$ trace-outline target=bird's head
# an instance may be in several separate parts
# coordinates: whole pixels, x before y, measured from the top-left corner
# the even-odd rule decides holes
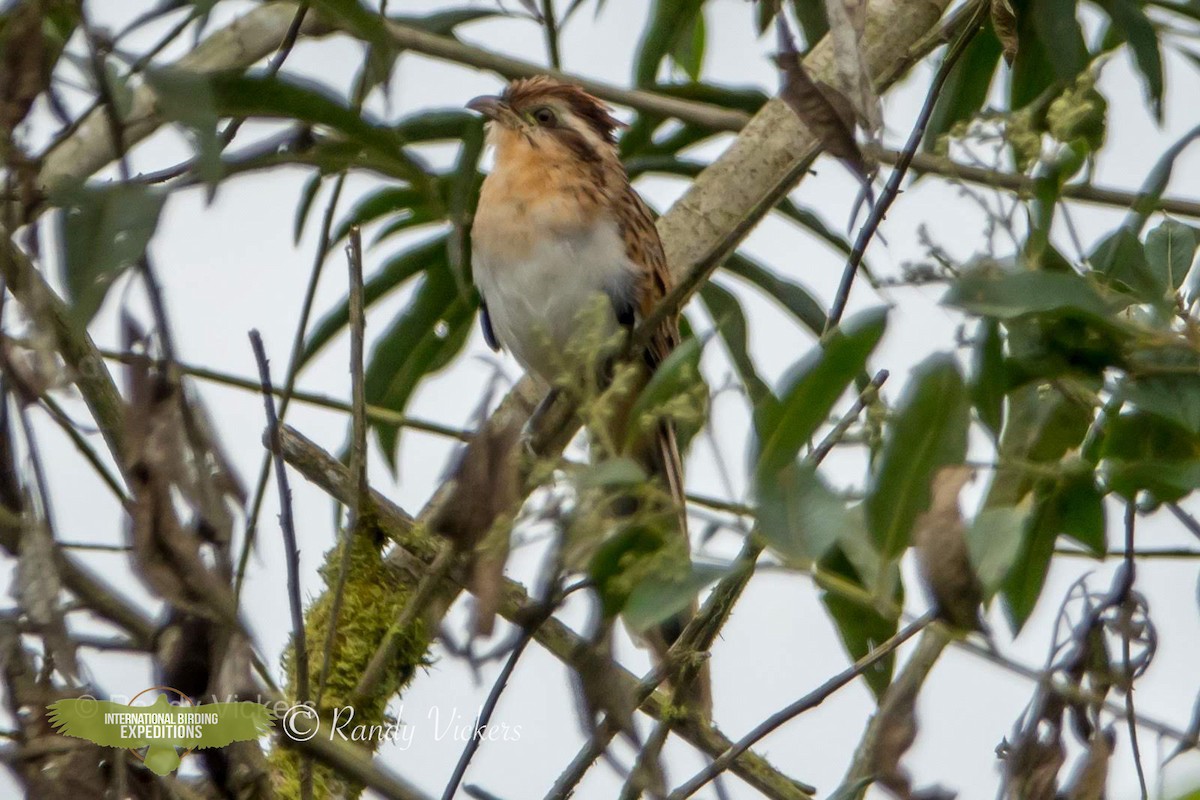
[[[512,81],[500,95],[476,97],[467,103],[467,108],[477,111],[489,120],[489,142],[497,148],[497,160],[503,160],[508,152],[520,149],[533,149],[541,152],[542,157],[553,158],[556,154],[591,161],[615,157],[616,128],[623,126],[611,113],[606,105],[579,87],[545,76]]]

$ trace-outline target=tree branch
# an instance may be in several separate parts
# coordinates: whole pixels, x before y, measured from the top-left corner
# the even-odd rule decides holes
[[[286,462],[339,502],[347,503],[355,489],[348,469],[336,459],[292,429],[285,426],[280,436]],[[745,752],[731,766],[731,771],[769,797],[810,800],[811,788],[786,777],[753,752]],[[572,667],[584,666],[587,645],[580,637],[552,616],[535,630],[534,638],[561,661]],[[701,751],[715,758],[732,746],[732,742],[708,723],[693,717],[674,722],[676,732],[685,740]],[[382,530],[395,541],[403,538],[413,528],[413,520],[376,492],[371,492],[372,509]],[[519,584],[506,579],[499,612],[506,619],[519,625],[537,613],[538,603],[530,598]],[[426,573],[432,561],[431,557],[415,554],[398,545],[390,552],[389,561],[407,577]],[[670,711],[669,699],[660,691],[649,694],[640,709],[656,719],[661,719]],[[614,669],[620,684],[619,690],[635,696],[639,686],[639,679],[618,665]],[[455,592],[465,590],[465,576],[451,572]]]

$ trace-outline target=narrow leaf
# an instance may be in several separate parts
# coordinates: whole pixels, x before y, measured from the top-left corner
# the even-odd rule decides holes
[[[78,186],[59,192],[55,202],[63,208],[58,218],[58,241],[61,248],[59,261],[63,284],[74,315],[80,323],[87,324],[99,308],[110,286],[120,273],[143,255],[156,228],[166,195],[139,184],[111,184],[100,186]]]
[[[794,461],[804,443],[808,441],[829,415],[834,404],[858,374],[863,371],[867,359],[883,335],[887,316],[886,309],[876,309],[852,317],[831,336],[823,347],[816,348],[794,367],[780,396],[780,402],[759,409],[755,421],[757,448],[757,473],[762,476],[769,476]]]
[[[930,507],[932,479],[940,468],[961,463],[965,456],[968,418],[965,390],[960,372],[953,358],[944,354],[934,354],[914,370],[887,431],[878,467],[871,477],[865,504],[868,522],[880,552],[887,558],[898,557],[908,545],[913,525],[918,515]]]

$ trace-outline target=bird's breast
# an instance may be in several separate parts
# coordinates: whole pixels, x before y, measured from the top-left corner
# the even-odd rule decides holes
[[[636,271],[626,254],[625,244],[615,218],[602,213],[583,214],[566,199],[509,192],[507,196],[494,190],[506,188],[503,180],[488,186],[497,177],[494,173],[485,184],[472,230],[473,277],[487,305],[495,336],[527,369],[551,383],[570,365],[563,363],[567,343],[577,334],[588,309],[602,307],[601,330],[589,332],[594,336],[614,332],[618,323],[609,297],[633,297]]]

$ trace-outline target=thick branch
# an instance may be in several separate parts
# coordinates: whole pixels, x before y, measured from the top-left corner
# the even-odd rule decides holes
[[[354,493],[354,483],[346,466],[290,428],[285,427],[280,437],[285,459],[290,465],[340,502],[349,503]],[[785,777],[754,752],[745,752],[735,760],[730,770],[769,797],[805,800],[811,796],[811,788]],[[586,644],[580,637],[555,618],[551,618],[537,628],[535,639],[563,662],[572,667],[585,667]],[[676,732],[699,750],[715,758],[730,748],[734,743],[706,722],[689,717],[674,722]],[[520,625],[537,606],[520,585],[507,579],[499,612],[506,619]],[[380,527],[394,539],[411,530],[412,520],[373,491],[372,500]],[[431,562],[396,546],[390,557],[391,562],[409,576],[426,572]],[[661,692],[654,692],[640,708],[654,718],[661,719],[670,708],[669,699]],[[622,691],[635,696],[639,680],[624,668],[616,667]],[[456,592],[465,589],[465,576],[452,573]]]

